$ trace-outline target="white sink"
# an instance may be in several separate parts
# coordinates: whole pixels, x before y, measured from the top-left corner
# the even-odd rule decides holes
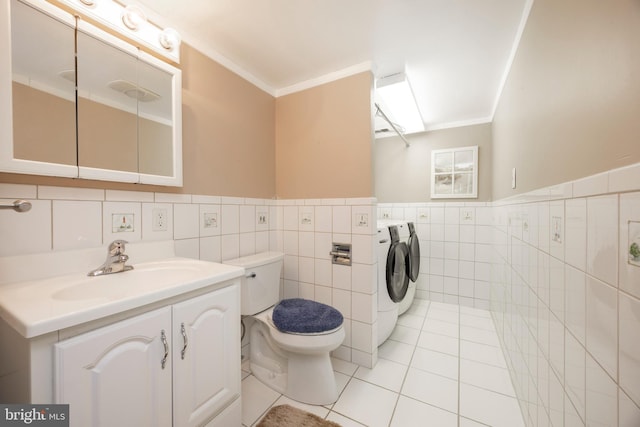
[[[142,292],[157,291],[167,286],[173,286],[193,279],[197,279],[202,272],[202,263],[187,259],[171,259],[169,260],[152,262],[141,264],[128,271],[95,277],[85,276],[77,278],[64,283],[60,289],[51,294],[51,298],[55,300],[71,301],[80,300],[117,300],[127,298]]]
[[[0,316],[23,336],[29,338],[70,327],[201,289],[207,287],[213,287],[217,284],[241,277],[245,273],[243,268],[222,264],[174,257],[138,263],[132,258],[128,264],[134,266],[133,270],[90,278],[85,271],[53,277],[0,284]]]

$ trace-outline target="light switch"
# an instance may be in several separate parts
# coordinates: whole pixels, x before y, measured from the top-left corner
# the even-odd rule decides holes
[[[368,215],[364,213],[359,213],[361,214],[356,214],[356,226],[363,227],[367,227],[368,225]]]
[[[117,213],[112,213],[112,233],[125,232],[134,232],[134,213],[123,213],[125,214]]]
[[[214,213],[206,212],[203,215],[203,228],[216,228],[217,226],[217,213],[213,212]]]
[[[300,223],[303,225],[311,225],[312,223],[312,213],[310,212],[302,212],[300,217],[301,219]]]

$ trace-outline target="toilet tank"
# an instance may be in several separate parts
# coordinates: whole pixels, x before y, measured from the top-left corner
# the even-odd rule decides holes
[[[279,252],[263,252],[257,254],[224,261],[223,263],[245,268],[245,275],[242,280],[241,285],[241,315],[252,315],[260,312],[274,305],[279,301],[280,279],[283,262],[284,254]]]

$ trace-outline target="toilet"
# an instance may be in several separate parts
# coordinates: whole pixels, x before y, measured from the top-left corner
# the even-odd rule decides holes
[[[245,268],[245,275],[241,284],[241,315],[253,317],[254,321],[250,329],[250,368],[255,377],[271,388],[294,400],[313,405],[326,405],[335,402],[338,396],[338,390],[329,354],[341,345],[345,337],[342,315],[334,308],[317,302],[298,298],[279,301],[280,277],[284,255],[278,252],[264,252],[227,261],[223,263]]]

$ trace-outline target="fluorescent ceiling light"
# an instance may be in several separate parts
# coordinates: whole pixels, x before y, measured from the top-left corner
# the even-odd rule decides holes
[[[382,102],[384,111],[392,120],[403,128],[403,133],[407,134],[424,131],[424,124],[409,82],[405,73],[399,73],[378,79],[376,83],[376,94]]]

